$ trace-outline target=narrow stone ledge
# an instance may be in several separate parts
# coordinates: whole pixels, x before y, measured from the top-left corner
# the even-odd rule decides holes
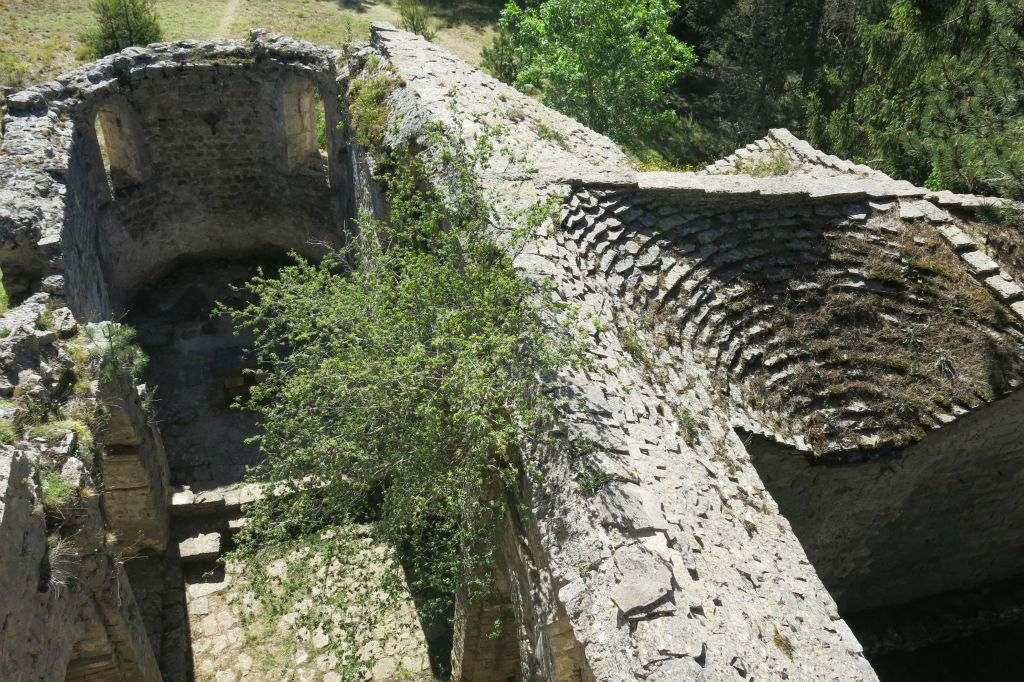
[[[1020,299],[1024,294],[1024,290],[1006,274],[1001,272],[988,277],[984,280],[985,284],[1003,301],[1015,301]]]
[[[972,251],[962,255],[962,258],[972,273],[978,277],[985,277],[999,273],[1000,269],[998,264],[992,259],[981,251]]]

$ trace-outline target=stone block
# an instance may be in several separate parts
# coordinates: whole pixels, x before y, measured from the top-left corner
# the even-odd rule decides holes
[[[982,277],[995,274],[999,272],[999,265],[987,255],[980,251],[973,251],[962,254],[962,258],[967,265],[972,274]]]
[[[650,491],[634,483],[623,483],[613,482],[603,487],[599,493],[596,502],[601,511],[603,523],[614,526],[633,533],[655,530],[665,530],[667,526],[660,500]]]
[[[1015,301],[1024,296],[1024,290],[1015,282],[1003,273],[999,273],[988,277],[984,280],[986,285],[992,289],[1001,300],[1006,301]]]
[[[183,563],[190,563],[215,560],[221,553],[221,533],[212,533],[203,533],[184,539],[178,543],[179,555]]]
[[[638,615],[663,601],[671,594],[673,587],[673,575],[671,566],[665,559],[650,551],[640,543],[625,546],[615,551],[614,559],[619,575],[618,584],[612,589],[611,598],[625,616]]]
[[[35,90],[26,90],[10,95],[5,101],[10,112],[35,114],[37,115],[46,113],[48,106],[46,100],[41,93]]]

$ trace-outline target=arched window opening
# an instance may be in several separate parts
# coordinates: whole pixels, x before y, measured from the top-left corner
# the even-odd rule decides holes
[[[148,160],[145,155],[142,133],[135,113],[124,103],[113,101],[103,105],[97,112],[95,125],[97,137],[107,180],[113,193],[145,181],[148,172]]]
[[[288,171],[293,172],[309,169],[315,169],[321,172],[326,172],[328,141],[327,126],[323,100],[319,91],[311,82],[300,79],[294,79],[286,83],[283,92],[283,112],[286,147],[286,161]]]

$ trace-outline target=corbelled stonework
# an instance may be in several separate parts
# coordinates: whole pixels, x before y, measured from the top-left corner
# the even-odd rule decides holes
[[[213,297],[215,258],[242,259],[294,249],[315,257],[324,244],[341,242],[358,210],[383,211],[371,171],[373,158],[350,138],[341,106],[354,80],[388,74],[399,84],[389,98],[389,145],[430,149],[429,128],[438,123],[470,142],[481,134],[497,135],[494,156],[478,180],[495,198],[499,231],[525,205],[554,198],[563,208],[516,262],[528,277],[552,279],[555,292],[587,321],[593,367],[561,377],[576,406],[566,418],[567,439],[593,447],[527,453],[543,476],[524,478],[519,494],[527,514],[507,520],[501,536],[500,602],[459,609],[455,631],[455,675],[467,680],[876,679],[844,615],[1010,580],[1021,572],[1024,511],[1013,484],[1024,470],[1019,437],[1024,297],[1015,267],[1002,268],[984,244],[990,199],[926,190],[818,152],[780,129],[699,173],[640,173],[612,142],[408,33],[377,24],[370,45],[353,45],[343,54],[258,31],[247,41],[185,42],[130,49],[9,99],[0,160],[0,269],[16,305],[62,307],[83,323],[114,319],[145,299],[156,308],[131,313],[174,395],[164,404],[165,439],[131,408],[99,465],[109,481],[123,469],[130,484],[107,487],[103,524],[140,538],[156,573],[132,575],[156,654],[114,655],[109,679],[151,679],[157,658],[170,680],[188,674],[188,627],[168,616],[187,601],[192,624],[210,622],[208,591],[182,577],[182,565],[215,557],[236,520],[239,489],[207,494],[192,488],[234,483],[249,454],[231,449],[210,372],[237,361],[217,328],[187,316],[188,302]],[[26,640],[23,628],[45,628],[57,606],[40,598],[30,576],[1,591],[0,677],[55,680],[79,663],[82,632],[68,627]],[[1,453],[0,541],[44,530],[31,528],[32,452],[20,443]],[[168,481],[178,486],[175,528],[191,532],[194,516],[231,509],[222,526],[167,541]],[[13,350],[3,356],[10,392],[33,380]],[[129,650],[115,620],[84,615],[82,624],[104,624],[112,653]],[[0,559],[29,576],[39,561],[34,555],[4,551]],[[517,624],[498,639],[487,638],[495,613],[511,610]],[[316,149],[314,108],[324,106],[328,132],[325,154]],[[139,290],[158,281],[186,284],[143,299]],[[944,625],[914,642],[940,641],[964,628]],[[125,624],[142,620],[133,600],[118,604]],[[94,605],[123,573],[96,582]],[[146,512],[135,519],[122,511],[129,503]],[[197,655],[219,645],[214,631]],[[122,391],[125,406],[138,399],[130,387]],[[202,409],[190,414],[189,387]],[[205,435],[222,444],[204,451]],[[239,662],[232,673],[254,675]]]

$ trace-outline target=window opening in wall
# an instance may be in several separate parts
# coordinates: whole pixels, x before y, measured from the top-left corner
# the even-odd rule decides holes
[[[327,175],[328,136],[326,115],[323,99],[318,89],[311,82],[295,79],[284,87],[283,102],[287,168],[291,172],[309,169],[317,169]]]
[[[315,89],[315,105],[317,140],[317,146],[322,155],[326,155],[328,150],[326,114],[322,97],[320,93],[319,89]]]
[[[104,176],[111,191],[113,190],[111,183],[111,176],[110,157],[107,149],[105,135],[98,114],[95,121],[95,131],[104,169]]]
[[[146,166],[140,131],[137,128],[137,122],[124,107],[112,104],[97,111],[95,126],[96,136],[102,159],[107,182],[112,193],[142,182],[145,178]]]

